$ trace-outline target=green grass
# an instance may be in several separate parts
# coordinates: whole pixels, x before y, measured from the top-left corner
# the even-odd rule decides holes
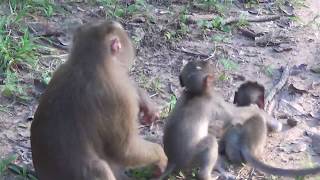
[[[231,60],[231,59],[226,58],[222,58],[217,62],[222,65],[224,69],[223,71],[218,78],[220,81],[224,81],[229,80],[229,75],[228,77],[227,71],[232,71],[237,69],[238,68],[238,64]]]
[[[162,90],[162,88],[161,81],[159,77],[157,77],[151,81],[150,88],[153,92],[158,93]]]
[[[8,3],[11,11],[11,13],[20,13],[23,11],[26,13],[31,13],[34,15],[42,15],[47,17],[51,17],[58,8],[57,5],[56,7],[53,0],[8,0],[3,2]]]
[[[167,104],[162,110],[160,114],[161,119],[162,118],[166,118],[175,106],[177,101],[177,97],[175,95],[171,95],[170,98],[169,102]]]
[[[212,20],[211,21],[203,20],[197,22],[198,27],[206,29],[215,29],[225,32],[230,32],[230,26],[223,25],[225,20],[223,17],[218,16],[216,17]]]
[[[231,40],[229,36],[228,35],[216,34],[217,35],[213,35],[211,38],[211,41],[219,43],[229,43]]]
[[[219,60],[219,63],[223,66],[225,70],[230,70],[228,71],[234,70],[238,68],[238,64],[237,64],[230,59],[226,58],[223,58]]]
[[[7,0],[5,1],[1,1],[0,5],[7,7],[10,12],[0,17],[0,77],[4,78],[4,84],[0,86],[1,93],[8,97],[17,97],[21,100],[28,100],[29,98],[26,91],[29,87],[23,82],[21,73],[37,70],[39,54],[37,50],[42,48],[35,43],[37,39],[31,35],[26,24],[25,19],[31,16],[40,16],[51,17],[59,8],[55,5],[53,0]],[[47,81],[48,78],[43,78]],[[47,75],[44,73],[43,77]]]
[[[151,178],[152,178],[153,173],[154,171],[154,167],[149,166],[147,167],[140,168],[136,169],[133,169],[129,170],[130,175],[135,179],[140,180],[147,180]]]
[[[148,7],[147,9],[147,4],[145,0],[136,0],[133,4],[129,5],[127,5],[124,3],[122,3],[117,0],[97,0],[97,3],[105,7],[107,11],[107,16],[115,17],[118,18],[122,18],[133,15],[134,14],[139,12],[142,13],[147,13]]]
[[[5,171],[10,163],[14,161],[17,157],[18,156],[13,155],[6,158],[2,159],[0,159],[0,175],[2,175]]]
[[[262,67],[262,72],[263,70],[264,74],[270,77],[272,77],[274,73],[274,69],[271,65],[267,65],[267,66]]]
[[[242,14],[240,15],[240,19],[236,24],[236,26],[240,27],[244,27],[249,25],[249,22],[246,20],[244,15]]]
[[[206,7],[208,11],[213,10],[220,14],[223,14],[226,10],[232,3],[233,0],[226,0],[222,2],[220,1],[222,0],[198,0],[197,2],[203,5],[203,7]]]

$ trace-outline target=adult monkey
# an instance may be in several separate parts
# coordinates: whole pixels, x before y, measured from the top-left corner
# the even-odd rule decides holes
[[[123,28],[119,23],[112,21],[106,21],[80,27],[74,37],[72,49],[68,61],[57,69],[40,101],[31,128],[31,146],[34,166],[38,177],[42,180],[80,180],[97,179],[106,180],[125,179],[122,172],[125,167],[136,167],[151,164],[156,164],[162,172],[166,166],[167,158],[161,146],[147,141],[138,136],[138,129],[137,122],[139,110],[143,111],[149,120],[153,118],[156,113],[149,107],[150,103],[143,93],[137,89],[129,79],[129,69],[135,57],[135,51],[131,41]]]

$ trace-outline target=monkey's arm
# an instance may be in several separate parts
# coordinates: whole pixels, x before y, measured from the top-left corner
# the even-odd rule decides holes
[[[247,119],[254,115],[259,113],[259,109],[256,105],[252,105],[243,107],[238,107],[233,104],[230,103],[225,101],[221,96],[216,95],[212,101],[212,105],[211,107],[213,114],[213,119],[219,119],[224,121],[225,125],[228,124],[236,124],[240,123],[241,124]]]
[[[216,96],[214,98],[212,107],[214,115],[213,114],[213,119],[217,119],[224,120],[224,125],[223,127],[224,129],[231,124],[232,125],[238,124],[242,124],[248,119],[254,115],[258,115],[262,116],[264,120],[265,120],[269,129],[273,131],[279,132],[282,128],[282,124],[262,110],[255,104],[253,104],[249,106],[243,106],[239,107],[235,105],[225,101],[222,97]]]
[[[144,90],[138,87],[137,88],[139,105],[140,109],[140,112],[143,112],[143,119],[141,123],[144,124],[150,124],[159,118],[160,115],[159,110],[155,104],[151,101],[151,99]]]
[[[266,123],[269,130],[275,132],[280,132],[282,129],[282,125],[279,121],[272,117],[266,112],[263,110],[259,109],[259,108],[257,105],[253,104],[249,106],[238,107],[236,106],[230,106],[229,109],[234,109],[230,112],[234,112],[230,115],[233,116],[232,123],[233,124],[242,124],[248,119],[255,115],[258,115],[262,117]],[[231,105],[233,104],[228,104]]]

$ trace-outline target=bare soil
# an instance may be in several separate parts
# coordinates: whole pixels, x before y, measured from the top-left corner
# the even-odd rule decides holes
[[[270,134],[262,161],[277,167],[290,168],[301,168],[320,164],[320,73],[320,34],[319,19],[314,19],[320,12],[320,0],[307,0],[304,6],[294,7],[293,13],[298,17],[298,21],[293,21],[278,9],[273,8],[274,3],[262,3],[252,8],[261,16],[272,12],[281,16],[280,20],[265,22],[251,22],[246,28],[250,29],[257,33],[271,34],[266,45],[259,45],[258,38],[254,39],[247,37],[235,28],[229,33],[213,29],[202,30],[195,24],[188,24],[189,32],[178,38],[165,39],[167,31],[175,31],[179,25],[177,13],[187,4],[183,1],[173,3],[174,9],[170,9],[160,1],[148,3],[149,13],[155,21],[147,21],[147,17],[141,13],[122,21],[133,39],[139,39],[137,46],[137,60],[132,72],[132,78],[148,91],[153,100],[163,109],[167,107],[172,95],[179,95],[180,89],[177,76],[182,66],[191,59],[207,59],[216,63],[218,78],[216,88],[226,100],[232,102],[234,92],[238,86],[247,80],[257,81],[265,86],[267,93],[277,84],[281,77],[283,68],[288,65],[290,69],[290,75],[285,85],[276,95],[272,102],[273,106],[271,113],[284,124],[284,131]],[[37,105],[37,99],[29,103],[21,104],[1,97],[1,105],[8,107],[0,111],[0,159],[15,154],[19,155],[16,163],[26,165],[32,169],[32,161],[30,143],[30,125],[32,121],[32,116]],[[100,7],[84,3],[65,3],[65,9],[69,10],[69,14],[57,14],[48,18],[38,17],[25,21],[32,25],[44,29],[43,24],[49,25],[51,29],[64,33],[56,39],[61,44],[69,45],[72,31],[75,27],[88,21],[103,19]],[[291,179],[272,177],[248,166],[238,167],[228,165],[227,170],[238,179]],[[165,117],[151,127],[141,126],[141,134],[153,141],[161,143],[162,129],[165,122]],[[68,51],[54,48],[55,54],[41,56],[40,63],[45,64],[54,69],[66,59]],[[231,4],[225,12],[226,17],[237,17],[241,13],[255,17],[247,9]],[[189,13],[206,14],[218,14],[213,11],[202,10],[190,8]],[[9,172],[5,173],[0,179],[10,180],[18,178]],[[236,67],[229,69],[227,64],[223,65],[223,59],[235,63]],[[226,37],[224,41],[213,41],[211,37]],[[298,123],[292,127],[287,124],[287,120]],[[284,47],[288,50],[278,52],[273,49]],[[213,172],[214,176],[221,179],[219,172]],[[320,179],[314,176],[305,179]],[[272,41],[279,42],[272,46]]]

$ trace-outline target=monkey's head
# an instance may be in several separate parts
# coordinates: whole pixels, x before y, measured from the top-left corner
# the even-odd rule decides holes
[[[117,61],[114,63],[119,63],[128,69],[129,69],[134,62],[135,56],[135,49],[127,33],[121,24],[115,21],[103,21],[101,22],[90,23],[80,26],[76,31],[73,38],[73,45],[71,54],[79,56],[83,58],[72,58],[78,61],[82,60],[87,62],[89,58],[93,65],[94,64],[106,63],[103,61]],[[84,58],[89,55],[91,57]]]
[[[260,109],[264,109],[264,100],[265,88],[261,85],[256,82],[249,81],[247,82],[242,84],[235,93],[234,100],[234,102],[233,103],[238,105],[239,106],[247,106],[251,104],[257,104]]]
[[[211,61],[189,61],[183,68],[179,76],[180,85],[185,88],[186,92],[197,95],[205,93],[209,91],[210,91],[214,81],[214,67]]]

